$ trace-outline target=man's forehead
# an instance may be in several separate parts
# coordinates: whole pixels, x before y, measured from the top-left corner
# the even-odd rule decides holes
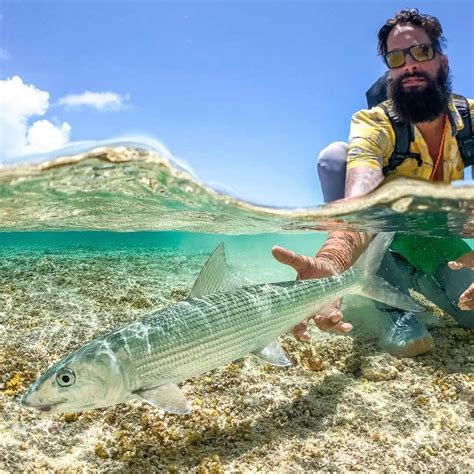
[[[389,34],[387,38],[387,49],[389,50],[397,48],[404,48],[412,46],[414,44],[427,43],[431,42],[426,32],[421,28],[415,26],[409,25],[396,25]]]

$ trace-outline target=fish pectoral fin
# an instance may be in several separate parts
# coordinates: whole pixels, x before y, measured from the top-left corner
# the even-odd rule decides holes
[[[361,289],[353,293],[370,298],[388,305],[408,311],[419,312],[424,310],[425,308],[419,304],[409,296],[404,294],[396,288],[383,279],[375,275],[370,277],[369,282]]]
[[[191,408],[189,403],[182,392],[176,384],[170,382],[160,386],[136,391],[135,394],[137,395],[152,405],[172,413],[179,414],[187,414],[191,412]]]
[[[286,355],[278,341],[275,340],[268,345],[261,349],[252,352],[252,354],[260,360],[273,365],[285,367],[289,367],[292,365],[290,361]]]

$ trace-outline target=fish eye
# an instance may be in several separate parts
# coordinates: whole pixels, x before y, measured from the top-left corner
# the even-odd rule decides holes
[[[70,386],[74,384],[76,380],[76,378],[75,374],[73,370],[69,368],[63,368],[57,373],[56,377],[56,381],[60,387],[66,387]]]

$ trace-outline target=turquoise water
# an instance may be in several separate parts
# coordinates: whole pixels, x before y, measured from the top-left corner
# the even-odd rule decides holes
[[[117,144],[78,151],[66,156],[45,156],[16,165],[0,166],[0,254],[2,284],[19,296],[14,287],[20,281],[25,294],[37,295],[39,291],[35,286],[41,280],[42,292],[57,293],[56,301],[66,302],[77,297],[86,285],[93,286],[95,277],[110,282],[101,288],[101,292],[117,293],[123,285],[114,277],[119,273],[126,282],[136,275],[133,285],[150,300],[146,308],[151,310],[153,298],[169,302],[175,288],[185,296],[206,259],[221,242],[225,243],[227,260],[242,282],[255,283],[295,279],[294,270],[276,262],[271,255],[271,246],[280,245],[305,255],[314,255],[329,230],[395,231],[428,236],[456,236],[465,238],[473,246],[474,191],[472,186],[459,186],[455,188],[408,180],[391,181],[363,199],[304,209],[280,209],[256,205],[216,191],[202,183],[188,170],[163,151],[146,145]],[[0,293],[0,314],[8,315],[6,293]],[[103,329],[99,321],[88,336]],[[52,313],[45,307],[49,323],[53,322]],[[111,304],[107,311],[122,310]],[[57,276],[48,281],[48,271]],[[4,324],[1,328],[4,333],[11,329]],[[37,279],[37,272],[43,272],[43,279]],[[75,303],[80,307],[80,297]]]
[[[225,245],[227,260],[234,269],[254,281],[275,281],[294,278],[296,273],[291,269],[276,262],[271,255],[272,245],[282,245],[302,254],[313,255],[325,239],[324,233],[301,234],[287,234],[230,235],[181,232],[136,232],[130,233],[108,232],[6,232],[0,233],[0,255],[5,259],[9,255],[21,255],[33,258],[41,258],[45,256],[66,254],[78,257],[92,255],[134,254],[144,252],[158,256],[172,253],[179,254],[190,261],[196,260],[202,263],[222,241]],[[179,280],[179,276],[170,268],[170,272]]]
[[[125,144],[105,145],[100,147],[69,151],[77,154],[64,156],[46,156],[17,165],[0,166],[0,252],[3,256],[21,253],[32,259],[63,251],[77,258],[95,250],[98,259],[104,253],[145,251],[158,255],[162,252],[175,252],[191,260],[210,254],[218,244],[225,241],[228,260],[239,272],[256,281],[273,281],[294,277],[294,271],[274,262],[270,253],[272,245],[281,245],[303,254],[314,255],[329,230],[395,231],[420,235],[439,236],[455,235],[468,239],[473,237],[474,190],[472,186],[456,187],[434,185],[418,181],[400,180],[390,182],[363,199],[304,209],[280,209],[256,205],[216,191],[202,183],[188,170],[165,152],[150,145]],[[180,277],[171,268],[174,277]]]
[[[323,241],[324,235],[303,233],[289,234],[230,235],[183,232],[127,232],[91,231],[37,232],[0,232],[0,383],[27,364],[32,375],[41,372],[54,360],[97,336],[186,297],[206,260],[218,244],[225,243],[227,262],[241,285],[295,279],[295,271],[275,261],[271,255],[271,247],[276,244],[286,246],[300,253],[313,254]]]
[[[227,261],[242,284],[270,282],[295,279],[294,270],[275,261],[271,254],[272,246],[279,245],[305,255],[314,255],[330,229],[348,229],[376,231],[392,230],[420,235],[472,237],[474,198],[473,187],[448,187],[407,180],[391,181],[364,199],[308,209],[279,209],[259,206],[216,191],[201,183],[192,173],[158,150],[146,147],[116,145],[91,149],[64,157],[42,157],[41,161],[0,168],[0,334],[4,337],[13,331],[23,332],[34,340],[36,347],[51,347],[51,340],[67,326],[68,335],[59,339],[54,354],[61,354],[98,334],[186,296],[209,255],[221,242],[225,243]],[[51,353],[39,349],[42,355],[37,370],[42,370]]]
[[[382,360],[382,370],[371,371],[371,363],[379,364],[379,356],[370,342],[382,323],[369,302],[346,298],[345,317],[369,325],[373,335],[359,342],[358,336],[335,338],[313,330],[319,345],[298,345],[290,335],[281,338],[285,349],[297,364],[287,372],[241,361],[187,383],[195,407],[190,418],[176,418],[140,404],[131,403],[74,417],[42,421],[19,405],[19,396],[51,364],[98,335],[131,322],[186,297],[207,258],[220,243],[225,243],[227,262],[241,284],[295,279],[295,271],[273,260],[270,249],[277,244],[306,255],[314,255],[331,229],[355,229],[375,232],[389,230],[420,235],[463,237],[474,248],[473,231],[474,194],[472,187],[448,187],[404,180],[390,182],[369,196],[353,202],[298,210],[262,207],[210,189],[170,158],[146,147],[119,146],[92,150],[45,162],[0,168],[0,471],[121,471],[142,472],[152,466],[159,470],[188,472],[200,465],[213,467],[215,452],[229,469],[255,470],[255,459],[265,459],[272,473],[282,467],[279,457],[321,448],[308,470],[320,469],[319,460],[333,456],[335,466],[344,455],[330,452],[337,445],[346,453],[354,448],[354,433],[361,426],[371,426],[370,431],[376,433],[378,420],[402,403],[404,414],[420,409],[405,393],[432,363],[435,395],[439,374],[458,372],[452,383],[457,389],[467,384],[462,376],[469,362],[469,335],[456,327],[438,332],[437,343],[441,349],[421,370],[410,360],[405,364]],[[387,452],[387,445],[367,445],[368,435],[362,431],[355,443],[378,457]],[[416,421],[391,444],[399,447],[411,434],[427,427],[423,412],[419,426]],[[386,432],[397,433],[399,415],[393,413]],[[398,388],[383,385],[394,376],[402,379]],[[455,406],[458,419],[466,416],[462,402]],[[443,429],[434,428],[433,440],[443,436]],[[358,382],[363,370],[371,382]],[[451,421],[454,409],[449,404],[446,415]],[[338,397],[352,402],[337,404]],[[457,444],[450,457],[460,452]]]

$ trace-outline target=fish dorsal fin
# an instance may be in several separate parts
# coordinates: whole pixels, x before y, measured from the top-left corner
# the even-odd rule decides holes
[[[261,349],[254,351],[252,354],[259,359],[267,363],[283,367],[289,367],[292,365],[290,361],[287,357],[281,346],[278,341],[275,340],[268,345]]]
[[[172,413],[179,414],[188,414],[191,410],[190,405],[183,393],[176,384],[169,382],[169,383],[148,389],[139,390],[134,393],[152,405]]]
[[[189,297],[198,297],[214,293],[224,289],[229,289],[229,283],[227,280],[230,274],[229,268],[225,259],[225,252],[224,243],[221,243],[214,251],[203,267],[190,293]]]

